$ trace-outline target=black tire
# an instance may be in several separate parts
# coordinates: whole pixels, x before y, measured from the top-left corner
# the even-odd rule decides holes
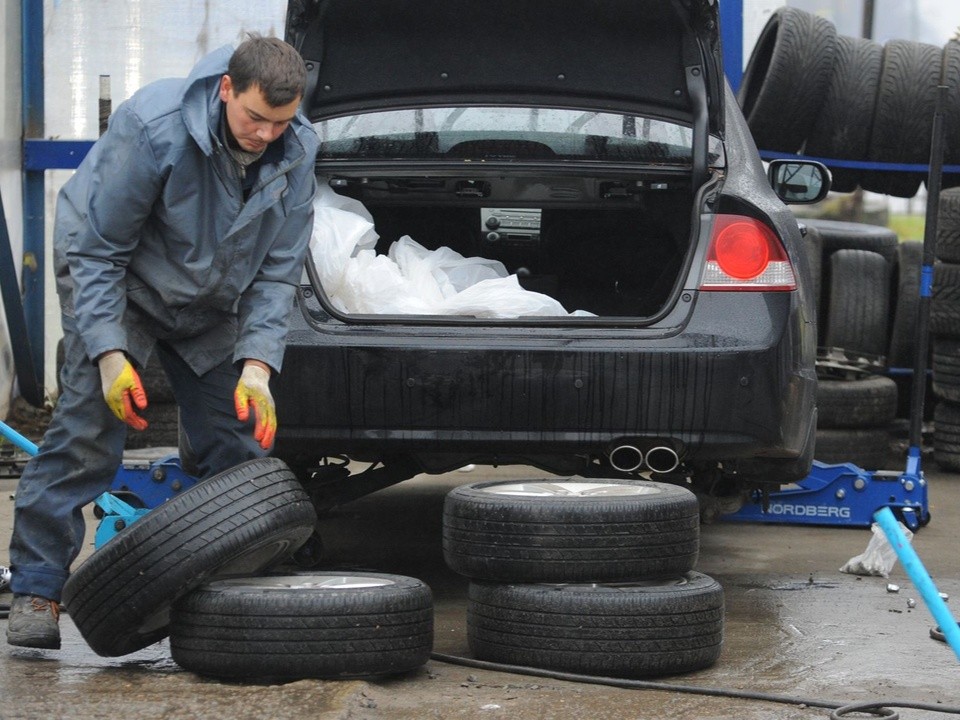
[[[128,429],[125,445],[126,449],[137,449],[157,447],[177,447],[179,432],[179,413],[178,406],[174,403],[155,403],[149,400],[147,408],[139,413],[148,423],[148,427],[142,431]]]
[[[960,263],[960,186],[943,190],[940,194],[935,250],[936,259],[950,263]]]
[[[802,221],[810,228],[816,229],[821,234],[824,263],[836,251],[845,249],[866,250],[878,253],[892,264],[896,262],[899,239],[895,232],[885,227],[861,223],[823,219],[810,218]]]
[[[773,13],[763,29],[750,56],[738,94],[738,101],[757,145],[764,150],[796,152],[801,149],[819,112],[828,88],[836,48],[837,34],[834,25],[827,20],[795,8],[781,7]]]
[[[890,453],[890,439],[886,428],[874,428],[870,429],[817,429],[816,460],[829,464],[851,463],[863,469],[870,470],[885,469]]]
[[[955,165],[960,164],[960,42],[952,39],[944,44],[942,54],[942,68],[941,83],[948,88],[944,112],[944,165]],[[942,188],[948,188],[960,184],[960,174],[944,173],[942,180]],[[947,261],[954,262],[960,262],[960,255]]]
[[[952,471],[960,471],[960,406],[946,401],[939,401],[934,410],[934,460],[941,469]]]
[[[137,449],[157,447],[177,447],[179,419],[178,411],[168,379],[158,361],[138,371],[148,396],[148,404],[147,409],[139,413],[148,421],[148,427],[142,431],[129,430],[125,444],[126,449]],[[57,384],[58,394],[63,392],[60,375],[65,359],[65,349],[62,337],[58,342],[55,355]]]
[[[699,508],[695,495],[684,487],[638,480],[604,479],[582,480],[481,482],[456,488],[446,496],[443,520],[443,552],[448,567],[469,578],[503,582],[609,582],[678,575],[695,567],[699,550]]]
[[[866,160],[873,162],[898,163],[927,163],[929,159],[933,118],[935,109],[937,88],[941,76],[942,48],[927,44],[903,40],[890,40],[884,46],[882,67],[874,117]],[[864,171],[860,184],[865,190],[906,198],[914,196],[925,177],[923,173],[876,171]]]
[[[923,252],[923,243],[918,241],[907,241],[898,246],[898,258],[896,268],[896,285],[890,285],[895,289],[894,314],[890,335],[887,356],[889,367],[912,368],[914,364],[914,356],[919,307],[920,277]]]
[[[847,380],[819,379],[817,396],[818,418],[818,428],[859,428],[886,427],[896,416],[898,393],[896,383],[890,378],[878,375],[870,375],[859,379]]]
[[[813,288],[813,295],[815,303],[815,311],[820,307],[822,300],[823,252],[823,242],[821,232],[814,227],[807,225],[803,240],[803,248],[809,263]]]
[[[860,250],[839,250],[830,257],[830,278],[824,338],[824,344],[828,347],[841,348],[851,353],[862,353],[875,356],[886,356],[888,342],[890,265],[877,253]]]
[[[933,348],[932,376],[933,382],[933,391],[937,397],[954,403],[960,403],[960,341],[946,338],[934,338],[932,342]]]
[[[158,404],[175,403],[173,392],[167,376],[158,359],[154,357],[148,365],[138,370],[144,389],[147,394],[149,404]]]
[[[934,336],[960,339],[960,264],[937,262],[934,265],[934,272],[929,321],[929,330]]]
[[[349,572],[306,572],[224,580],[204,585],[175,602],[171,613],[170,644],[173,659],[183,668],[202,675],[220,678],[252,678],[274,680],[317,678],[369,677],[407,672],[420,667],[429,659],[433,641],[433,606],[430,588],[418,579],[396,575]]]
[[[104,657],[130,654],[167,636],[169,607],[178,598],[212,578],[255,574],[289,557],[312,534],[317,519],[308,496],[283,463],[269,457],[250,461],[200,482],[164,503],[113,537],[74,571],[63,589],[63,600],[76,626],[93,650]]]
[[[848,36],[838,36],[832,74],[820,113],[816,117],[805,146],[805,154],[830,159],[862,161],[867,153],[875,108],[882,62],[883,46],[876,41]],[[838,192],[851,192],[858,187],[861,170],[830,166],[832,177],[831,189]]]
[[[468,643],[473,655],[480,659],[510,664],[609,677],[646,677],[694,671],[711,666],[721,652],[724,616],[723,590],[715,580],[698,572],[690,572],[672,579],[622,584],[499,585],[471,582],[467,614]]]

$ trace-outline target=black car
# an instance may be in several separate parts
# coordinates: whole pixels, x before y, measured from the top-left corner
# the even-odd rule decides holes
[[[371,279],[365,269],[393,261],[391,248],[409,235],[424,253],[449,253],[499,269],[498,280],[525,294],[491,311],[470,303],[376,306],[340,301],[323,266],[332,232],[320,221],[293,317],[283,371],[274,386],[280,417],[275,452],[305,480],[339,482],[341,500],[424,473],[443,473],[468,464],[526,464],[554,474],[593,477],[649,476],[687,484],[703,497],[741,498],[752,487],[778,488],[809,473],[816,425],[815,314],[801,228],[783,202],[816,201],[826,194],[830,178],[819,164],[777,161],[766,171],[722,71],[717,3],[707,0],[366,0],[297,0],[288,6],[287,38],[306,59],[310,82],[303,106],[322,139],[316,171],[326,197],[363,213],[375,229],[376,244],[353,247],[354,280]],[[396,290],[373,282],[369,291],[390,302]],[[562,311],[537,312],[536,300]],[[371,463],[363,473],[348,475],[359,463]]]

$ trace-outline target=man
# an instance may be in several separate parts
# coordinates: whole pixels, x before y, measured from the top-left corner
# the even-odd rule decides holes
[[[141,431],[147,423],[138,413],[147,406],[147,393],[136,370],[155,356],[170,379],[196,474],[204,478],[269,451],[276,431],[276,413],[267,380],[281,368],[287,322],[312,227],[317,135],[298,111],[307,73],[298,52],[281,40],[252,35],[234,51],[227,46],[202,59],[187,78],[160,80],[145,87],[117,108],[106,131],[59,194],[54,233],[54,258],[66,353],[61,375],[62,392],[38,455],[27,464],[18,487],[10,551],[13,598],[6,635],[11,645],[59,649],[58,606],[61,590],[85,534],[81,509],[109,487],[122,458],[127,426]]]

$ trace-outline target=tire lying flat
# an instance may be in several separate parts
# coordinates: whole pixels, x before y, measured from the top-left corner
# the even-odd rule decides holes
[[[951,471],[960,471],[960,405],[942,400],[936,404],[934,412],[934,460],[941,469]]]
[[[933,338],[933,362],[932,366],[933,390],[937,397],[955,404],[960,403],[960,341],[946,338]]]
[[[837,464],[850,463],[867,470],[886,469],[887,460],[890,456],[890,434],[884,426],[883,428],[866,428],[846,429],[818,428],[816,432],[816,457],[818,461],[828,464]]]
[[[116,535],[75,570],[64,587],[63,601],[81,634],[93,650],[103,656],[119,656],[133,652],[167,637],[170,604],[209,579],[259,573],[293,554],[313,533],[317,517],[308,496],[282,461],[270,457],[247,462],[202,481],[158,507]]]
[[[723,590],[715,580],[699,572],[689,572],[669,580],[642,581],[617,584],[563,584],[509,585],[470,583],[468,607],[468,641],[472,653],[481,660],[610,677],[648,677],[697,670],[711,666],[719,656],[722,643],[724,611]]]
[[[832,254],[839,250],[868,250],[879,254],[892,264],[896,262],[899,239],[895,232],[885,227],[862,223],[815,218],[803,219],[804,224],[819,231],[822,239],[822,250],[825,264]]]
[[[817,391],[818,427],[825,428],[862,428],[878,427],[885,428],[896,416],[898,393],[895,381],[888,377],[877,375],[869,375],[859,379],[847,380],[819,378]]]
[[[431,591],[422,581],[404,576],[364,572],[299,572],[291,574],[221,580],[203,586],[181,599],[173,606],[170,643],[174,660],[184,668],[202,675],[223,678],[277,679],[366,677],[407,672],[421,666],[428,660],[433,640],[433,609]]]
[[[934,265],[934,276],[930,308],[929,327],[932,334],[940,338],[960,339],[960,264],[937,261]]]
[[[539,480],[474,483],[456,488],[447,495],[444,508],[443,549],[447,566],[465,577],[501,582],[606,582],[678,575],[693,569],[699,553],[699,507],[695,495],[684,487],[640,480],[602,479],[598,480]]]

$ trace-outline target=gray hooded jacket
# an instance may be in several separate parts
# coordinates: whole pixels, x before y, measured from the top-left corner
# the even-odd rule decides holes
[[[121,349],[145,365],[158,339],[167,341],[199,375],[228,359],[256,358],[280,371],[288,320],[313,225],[314,161],[319,140],[306,119],[299,113],[281,137],[284,157],[272,163],[264,158],[254,187],[244,202],[239,169],[218,137],[222,103],[218,88],[234,48],[224,47],[201,59],[188,78],[160,80],[143,88],[116,109],[106,130],[59,194],[54,234],[54,264],[63,315],[74,317],[90,360],[111,349]]]

